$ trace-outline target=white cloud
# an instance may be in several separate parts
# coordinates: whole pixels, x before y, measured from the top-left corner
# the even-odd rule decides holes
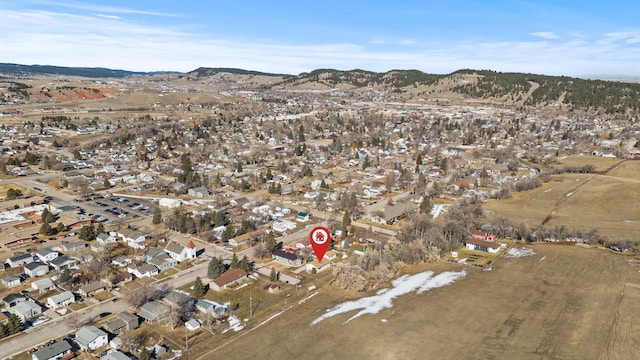
[[[386,71],[390,69],[420,69],[427,72],[448,73],[463,68],[469,68],[570,75],[587,74],[617,74],[640,75],[640,46],[640,30],[614,32],[593,36],[567,33],[566,38],[549,39],[542,36],[526,41],[491,41],[472,39],[462,42],[433,41],[427,42],[408,39],[377,39],[366,44],[332,43],[295,45],[277,42],[216,38],[191,31],[184,27],[145,24],[139,21],[133,22],[107,12],[96,11],[86,15],[48,11],[21,11],[1,10],[0,15],[0,33],[2,33],[3,61],[30,64],[45,64],[67,66],[96,66],[144,71],[166,70],[189,71],[201,66],[233,67],[272,72],[293,74],[328,67],[343,69],[359,68],[376,71]]]
[[[559,39],[559,36],[553,32],[534,32],[529,35],[549,40],[554,40]]]
[[[144,15],[166,17],[181,17],[181,15],[177,14],[157,12],[130,8],[110,6],[106,6],[76,2],[71,1],[67,2],[63,2],[43,0],[37,0],[32,3],[38,4],[70,9],[87,11],[95,13],[106,13],[129,14]]]

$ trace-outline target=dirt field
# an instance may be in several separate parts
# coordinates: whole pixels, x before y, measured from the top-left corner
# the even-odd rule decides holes
[[[496,214],[521,220],[531,227],[546,221],[547,226],[565,225],[568,229],[581,228],[588,230],[597,229],[611,240],[622,239],[634,239],[640,230],[640,222],[637,218],[640,208],[640,161],[625,161],[612,168],[605,174],[566,174],[553,176],[551,181],[539,188],[531,191],[516,193],[509,199],[491,200],[484,205],[486,209]]]
[[[498,260],[490,273],[468,267],[468,276],[451,285],[419,295],[411,294],[395,299],[393,308],[376,315],[365,315],[344,325],[344,321],[353,314],[349,313],[330,318],[310,328],[309,323],[330,307],[345,300],[346,294],[328,290],[287,312],[270,323],[202,357],[233,358],[279,358],[419,359],[625,359],[637,357],[640,311],[640,278],[637,267],[631,267],[624,256],[602,250],[586,249],[565,245],[540,244],[531,247],[538,253],[531,257]],[[460,269],[451,264],[436,264],[437,270]]]
[[[607,170],[621,163],[623,160],[616,158],[608,158],[599,156],[569,155],[571,156],[562,157],[554,164],[550,165],[553,167],[559,167],[570,166],[581,167],[585,165],[591,165],[595,166],[595,172],[602,172]]]

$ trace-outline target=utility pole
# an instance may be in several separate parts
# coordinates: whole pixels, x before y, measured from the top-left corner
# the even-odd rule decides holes
[[[185,344],[186,352],[188,353],[189,349],[188,351],[188,335],[187,328],[185,325]]]

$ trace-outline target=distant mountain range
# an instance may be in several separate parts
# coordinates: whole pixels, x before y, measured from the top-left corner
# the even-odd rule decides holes
[[[95,68],[73,67],[66,67],[46,65],[26,65],[7,63],[0,63],[0,74],[11,75],[22,75],[20,76],[41,74],[48,75],[55,75],[76,76],[92,78],[121,78],[129,76],[147,76],[161,74],[175,74],[178,72],[138,72],[122,70],[117,70],[97,67]]]
[[[24,65],[0,63],[0,74],[10,75],[47,74],[101,78],[121,78],[131,76],[149,76],[161,74],[177,74],[179,78],[196,79],[223,77],[223,81],[241,84],[246,88],[307,91],[331,91],[338,90],[351,93],[368,92],[378,90],[391,94],[389,98],[403,101],[437,99],[463,101],[476,101],[515,107],[528,106],[558,106],[566,110],[591,110],[614,114],[626,114],[634,116],[640,111],[640,83],[605,80],[589,80],[578,78],[520,73],[506,73],[484,70],[459,70],[449,74],[430,74],[417,70],[393,70],[385,72],[375,72],[357,69],[346,71],[331,69],[320,69],[295,75],[270,73],[232,68],[210,68],[202,67],[186,73],[168,72],[138,72],[100,68],[83,68],[40,65]]]

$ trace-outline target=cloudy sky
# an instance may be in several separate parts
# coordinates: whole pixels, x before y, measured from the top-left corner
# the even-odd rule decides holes
[[[430,73],[448,73],[463,68],[540,73],[552,75],[586,76],[591,75],[640,76],[640,2],[567,1],[532,0],[464,1],[397,0],[393,1],[368,0],[286,1],[244,0],[178,1],[150,0],[128,1],[0,1],[0,62],[65,66],[102,67],[141,71],[189,71],[199,67],[232,67],[271,72],[294,74],[319,68],[354,69],[385,71],[393,69],[417,69]]]

